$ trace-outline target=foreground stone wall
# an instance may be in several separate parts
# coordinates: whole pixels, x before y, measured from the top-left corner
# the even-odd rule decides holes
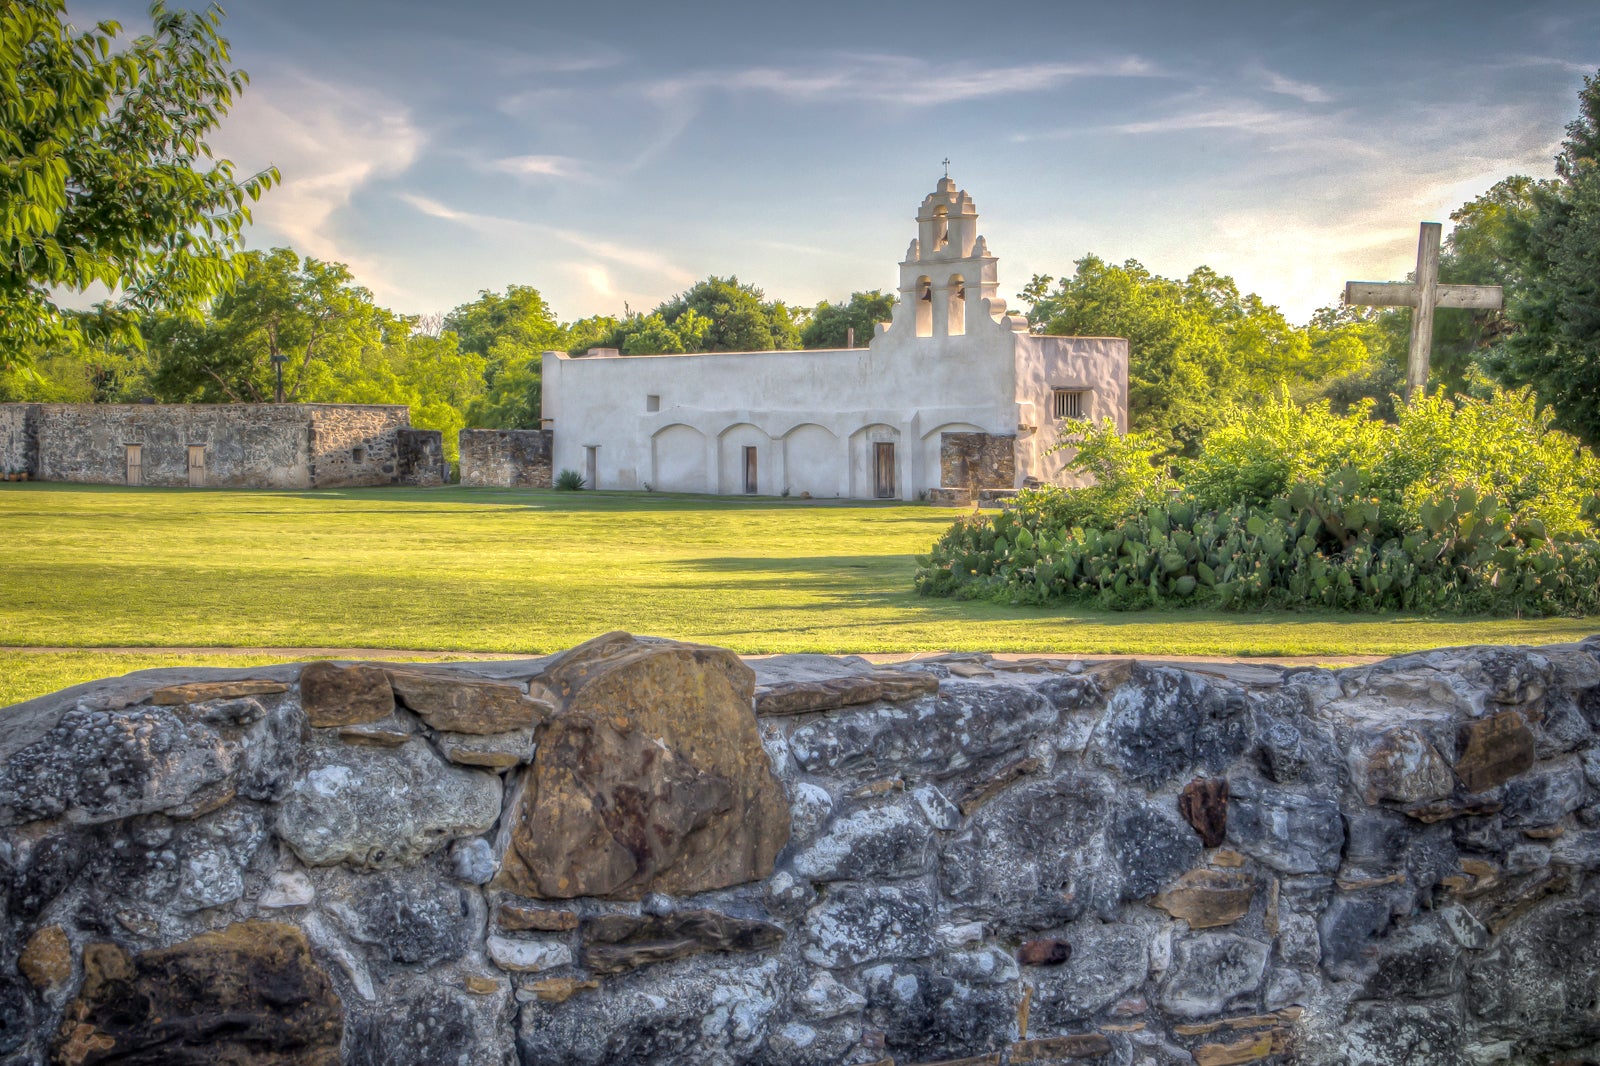
[[[1451,649],[1340,671],[945,657],[885,670],[858,660],[796,655],[745,663],[723,650],[612,634],[551,659],[451,667],[316,664],[237,671],[154,671],[71,690],[0,712],[0,1062],[99,1062],[671,1064],[1413,1063],[1584,1062],[1600,1053],[1600,639],[1560,647]]]
[[[128,483],[129,445],[139,446],[140,483],[152,486],[185,486],[191,483],[191,448],[202,448],[200,482],[207,487],[258,488],[299,488],[391,485],[399,480],[398,432],[410,424],[407,407],[386,405],[257,404],[0,404],[0,466],[21,465],[37,480],[119,485]]]
[[[516,487],[549,488],[553,485],[552,464],[553,432],[549,430],[516,430],[471,429],[461,431],[458,437],[460,461],[460,484],[472,487]]]

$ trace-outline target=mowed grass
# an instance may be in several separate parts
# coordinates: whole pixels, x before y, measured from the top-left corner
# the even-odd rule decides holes
[[[1599,620],[1462,619],[1303,613],[1134,612],[1020,608],[919,597],[911,587],[915,562],[957,513],[918,505],[534,491],[382,489],[308,493],[127,489],[27,483],[0,485],[0,646],[167,648],[344,647],[542,654],[614,629],[720,644],[744,653],[964,650],[1145,655],[1312,655],[1387,654],[1461,643],[1546,643],[1578,639],[1600,629]],[[74,681],[161,662],[73,651],[52,668],[49,653],[0,651],[0,680],[0,704]]]

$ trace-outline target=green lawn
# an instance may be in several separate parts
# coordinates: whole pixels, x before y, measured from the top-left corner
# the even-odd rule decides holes
[[[0,485],[0,646],[353,647],[544,654],[615,628],[721,644],[742,652],[888,652],[945,649],[1089,653],[1268,655],[1389,653],[1468,642],[1542,643],[1577,639],[1600,629],[1598,620],[1484,620],[1323,614],[1107,613],[1005,607],[918,597],[910,588],[915,554],[925,551],[956,514],[928,507],[788,500],[482,490],[364,490],[308,493],[126,489],[27,483]],[[157,663],[152,657],[0,651],[0,705],[73,681]]]

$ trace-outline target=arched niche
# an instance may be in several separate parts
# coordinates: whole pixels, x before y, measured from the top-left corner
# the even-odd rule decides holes
[[[820,424],[808,422],[795,425],[782,436],[782,443],[785,486],[794,496],[808,491],[815,498],[848,496],[846,444],[833,432]]]
[[[652,456],[650,486],[657,491],[682,492],[706,492],[708,488],[706,465],[706,437],[698,428],[682,423],[674,423],[658,430],[651,438]]]

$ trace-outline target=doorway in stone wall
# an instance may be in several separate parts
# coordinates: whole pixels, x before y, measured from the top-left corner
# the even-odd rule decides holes
[[[189,445],[188,450],[187,477],[188,486],[192,488],[206,487],[206,445]]]
[[[598,464],[597,460],[598,446],[584,446],[585,462],[584,478],[586,487],[592,490],[598,488],[597,481],[597,472]]]
[[[136,444],[126,444],[125,449],[125,483],[130,486],[143,485],[142,445]]]
[[[895,499],[895,445],[891,442],[875,442],[874,447],[874,494],[877,499]]]
[[[744,460],[744,493],[753,495],[758,493],[758,450],[756,446],[745,446],[743,450]]]

